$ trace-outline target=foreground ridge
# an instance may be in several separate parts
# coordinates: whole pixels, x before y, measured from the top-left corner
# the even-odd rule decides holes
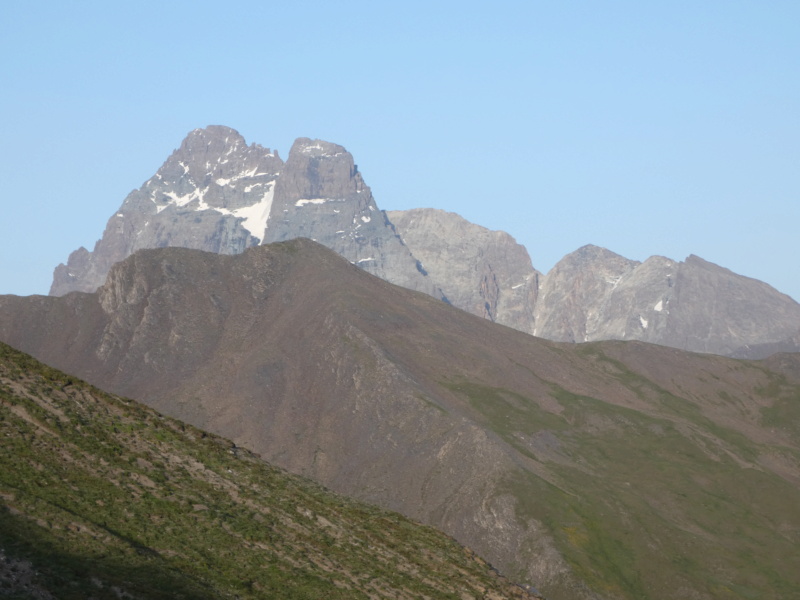
[[[470,551],[438,532],[391,513],[337,496],[312,483],[271,466],[231,442],[163,416],[132,401],[106,394],[0,343],[0,547],[2,596],[48,599],[161,598],[448,598],[523,599],[537,597],[506,581]]]

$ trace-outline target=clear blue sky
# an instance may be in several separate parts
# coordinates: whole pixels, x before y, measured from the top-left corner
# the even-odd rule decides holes
[[[47,293],[54,267],[80,245],[91,248],[126,195],[150,177],[190,130],[216,123],[236,128],[249,141],[279,150],[284,159],[294,138],[304,136],[336,142],[351,150],[381,209],[434,207],[457,212],[477,224],[507,231],[528,248],[535,267],[546,272],[564,255],[591,242],[638,261],[658,253],[680,261],[692,253],[742,274],[761,279],[800,301],[800,2],[727,0],[510,2],[220,1],[0,1],[0,162],[2,218],[0,229],[0,293]]]

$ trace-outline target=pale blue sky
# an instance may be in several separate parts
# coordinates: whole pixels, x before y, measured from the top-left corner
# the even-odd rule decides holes
[[[352,152],[381,209],[434,207],[457,212],[477,224],[507,231],[528,248],[535,267],[545,272],[564,255],[590,242],[639,261],[657,253],[680,261],[692,253],[742,274],[761,279],[800,301],[800,269],[796,266],[800,217],[800,1],[710,1],[416,2],[390,3],[351,1],[116,2],[3,0],[0,4],[0,168],[3,216],[0,232],[0,293],[47,293],[54,267],[80,245],[91,248],[126,195],[150,177],[190,130],[216,123],[236,128],[248,141],[278,149],[284,159],[294,138],[304,136],[340,143]]]

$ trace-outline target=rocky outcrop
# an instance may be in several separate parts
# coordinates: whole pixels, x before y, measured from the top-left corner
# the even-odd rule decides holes
[[[300,138],[293,145],[283,172],[276,185],[275,199],[266,233],[265,243],[304,237],[314,240],[335,251],[366,271],[393,283],[442,298],[442,292],[433,280],[426,276],[419,263],[395,233],[382,212],[378,210],[370,189],[366,184],[351,155],[342,147],[325,141]]]
[[[729,354],[744,346],[760,344],[767,340],[781,340],[797,328],[800,321],[800,305],[763,282],[741,276],[693,255],[681,262],[658,256],[651,257],[642,263],[631,261],[602,248],[586,246],[561,260],[543,279],[536,311],[536,335],[558,341],[582,342],[608,339],[639,340],[699,352]]]
[[[398,234],[420,262],[425,270],[438,285],[452,304],[468,312],[528,333],[534,333],[534,307],[536,303],[540,273],[534,269],[526,249],[505,232],[493,231],[471,223],[457,214],[434,209],[414,209],[403,211],[387,211],[386,215]]]
[[[191,248],[225,254],[235,254],[262,241],[274,194],[275,182],[284,164],[278,154],[256,144],[248,146],[240,134],[227,127],[211,126],[190,133],[181,145],[140,189],[131,192],[108,222],[102,237],[91,252],[82,247],[72,253],[67,262],[56,267],[50,294],[60,296],[72,291],[93,291],[102,285],[111,266],[140,249],[174,246]]]

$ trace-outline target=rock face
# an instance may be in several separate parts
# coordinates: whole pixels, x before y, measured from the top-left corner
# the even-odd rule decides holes
[[[211,126],[190,133],[180,146],[141,188],[130,193],[120,208],[109,220],[102,237],[91,253],[82,247],[71,254],[66,265],[60,265],[56,268],[50,294],[60,296],[72,291],[94,291],[103,283],[111,266],[140,249],[173,246],[192,248],[225,254],[235,254],[261,242],[273,200],[276,180],[284,164],[277,154],[256,144],[247,146],[243,137],[229,127]]]
[[[142,250],[114,266],[99,291],[55,297],[0,296],[0,340],[111,392],[142,400],[165,413],[227,437],[276,464],[312,478],[337,491],[393,509],[441,529],[471,547],[514,580],[535,585],[551,600],[652,598],[713,597],[717,589],[742,600],[760,589],[769,600],[796,596],[800,575],[786,557],[795,553],[800,522],[800,433],[796,425],[800,355],[755,364],[641,343],[557,344],[488,322],[427,296],[375,278],[319,244],[302,238],[226,256],[179,248]],[[41,390],[53,389],[53,381],[41,380]]]
[[[688,257],[685,262],[677,262],[664,257],[654,256],[641,263],[629,260],[602,248],[586,246],[564,258],[543,278],[535,317],[536,325],[535,334],[553,340],[576,342],[615,339],[639,340],[699,352],[730,354],[744,346],[758,344],[765,340],[781,340],[797,329],[800,318],[800,305],[762,282],[739,275],[695,256]]]
[[[285,164],[276,153],[255,144],[248,146],[240,134],[227,127],[211,126],[192,132],[152,178],[128,196],[108,224],[102,238],[91,253],[82,247],[71,254],[67,263],[56,268],[50,294],[60,296],[72,291],[94,291],[103,283],[110,267],[139,249],[165,247],[183,247],[225,254],[235,254],[260,243],[308,236],[335,250],[365,270],[394,283],[441,298],[441,290],[420,270],[417,262],[377,209],[371,193],[354,164],[352,156],[341,147],[324,141],[301,138],[296,141]]]
[[[469,222],[456,214],[434,209],[415,209],[403,211],[387,211],[386,215],[398,234],[422,264],[424,269],[437,283],[452,304],[468,312],[528,333],[534,333],[534,307],[536,303],[540,273],[533,268],[527,250],[506,233],[501,231],[492,231]]]
[[[350,154],[342,147],[325,141],[300,138],[294,143],[282,174],[277,183],[275,200],[266,231],[265,243],[307,237],[335,251],[366,271],[393,283],[441,298],[443,293],[422,269],[417,260],[392,229],[382,212],[378,210],[369,187],[365,183]]]
[[[640,340],[701,352],[758,356],[772,348],[791,349],[798,346],[791,339],[800,328],[800,304],[765,284],[743,277],[691,255],[684,263],[655,255],[641,264],[592,245],[565,256],[545,277],[533,268],[528,252],[508,235],[472,224],[455,214],[431,209],[381,212],[352,157],[343,147],[325,141],[302,138],[295,142],[285,163],[273,152],[256,144],[248,146],[240,134],[226,127],[212,126],[191,132],[181,146],[141,188],[132,192],[112,217],[92,253],[82,247],[56,268],[50,294],[60,296],[72,291],[92,292],[102,285],[111,266],[140,249],[176,246],[234,255],[254,245],[303,237],[318,241],[366,271],[392,283],[426,293],[473,314],[547,339],[575,342],[609,339]]]

